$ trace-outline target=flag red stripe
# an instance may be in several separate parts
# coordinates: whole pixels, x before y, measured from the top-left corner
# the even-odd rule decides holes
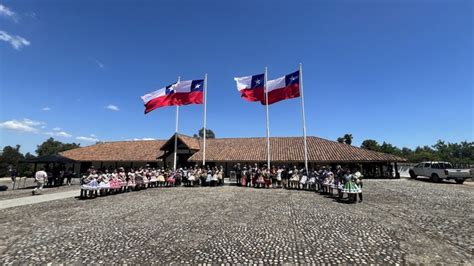
[[[249,89],[244,89],[240,90],[241,96],[244,99],[251,102],[258,101],[260,101],[264,99],[264,89],[262,86],[261,88]]]
[[[268,92],[268,104],[272,104],[278,102],[282,100],[300,97],[299,84],[295,84],[289,85],[289,86],[273,90]],[[261,104],[265,105],[266,103],[265,98],[261,99]]]
[[[145,104],[145,114],[155,109],[160,107],[171,106],[181,105],[196,104],[203,104],[203,91],[194,91],[189,93],[175,93],[160,97],[155,98],[151,100]]]

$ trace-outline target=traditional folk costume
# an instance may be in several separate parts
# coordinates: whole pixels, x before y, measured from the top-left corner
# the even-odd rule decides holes
[[[294,171],[290,171],[291,178],[290,179],[290,186],[293,188],[297,188],[299,183],[300,178],[299,175],[298,170],[295,169]]]
[[[106,193],[108,193],[109,189],[110,189],[109,178],[108,174],[105,173],[99,176],[99,189],[101,194]]]
[[[136,184],[135,178],[135,174],[132,168],[131,172],[128,173],[127,178],[127,189],[130,190],[134,188],[135,188]]]
[[[282,177],[282,173],[284,170],[280,168],[277,171],[276,176],[277,184],[280,188],[281,187]]]
[[[90,174],[90,175],[86,177],[83,181],[84,182],[82,186],[81,184],[81,191],[80,196],[82,197],[87,195],[87,191],[88,192],[91,197],[94,193],[95,195],[99,189],[99,184],[97,181],[98,176],[95,174]]]
[[[266,171],[258,171],[255,173],[256,177],[256,183],[258,187],[263,187],[265,186],[265,182],[264,173],[266,176]]]
[[[241,175],[241,186],[242,186],[246,187],[247,183],[247,179],[248,173],[246,167],[244,167],[242,172]]]
[[[301,175],[300,181],[299,182],[301,185],[304,190],[306,187],[306,183],[307,185],[308,178],[305,172],[304,171],[300,171]]]
[[[99,184],[97,180],[98,176],[99,175],[94,174],[90,174],[89,176],[84,179],[84,182],[82,186],[81,185],[81,189],[88,190],[98,190],[99,188]]]
[[[330,194],[332,194],[332,188],[334,181],[334,173],[332,171],[328,171],[330,172],[327,172],[326,176],[323,182],[323,187],[324,187],[326,192]]]
[[[308,181],[308,185],[310,189],[313,189],[316,185],[316,178],[317,172],[315,171],[311,173],[310,176],[310,177]]]
[[[358,178],[351,174],[349,174],[345,176],[345,182],[343,186],[342,192],[344,193],[351,194],[357,194],[361,192],[361,190],[357,184],[356,183],[356,179]]]
[[[174,186],[176,182],[175,175],[176,175],[175,173],[171,173],[167,179],[166,180],[168,186]]]
[[[140,188],[144,187],[144,177],[140,171],[137,171],[133,174],[135,174],[135,182],[136,188],[140,189]]]
[[[219,170],[216,170],[213,175],[212,177],[212,181],[216,182],[216,184],[218,184],[220,180],[219,175]]]
[[[111,179],[109,181],[109,185],[111,189],[115,191],[121,189],[122,185],[122,183],[118,177],[118,174],[114,173],[111,175]]]
[[[196,172],[195,170],[191,170],[189,171],[188,172],[188,181],[192,187],[193,186],[194,186],[196,179]]]
[[[157,177],[157,181],[159,186],[163,186],[166,181],[164,176],[164,172],[163,170],[159,172]]]
[[[146,174],[149,179],[149,185],[152,187],[156,187],[157,183],[157,179],[156,172],[155,170],[150,170],[152,171],[148,171],[147,174]]]

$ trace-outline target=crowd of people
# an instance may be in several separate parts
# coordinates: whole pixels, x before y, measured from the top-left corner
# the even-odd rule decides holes
[[[257,163],[253,167],[246,165],[242,166],[239,164],[235,164],[232,173],[235,177],[238,185],[245,187],[264,188],[280,188],[293,189],[310,190],[336,197],[337,199],[341,200],[345,199],[351,202],[356,202],[358,196],[361,203],[363,199],[362,192],[363,181],[361,172],[356,169],[343,168],[339,165],[334,167],[327,166],[309,170],[308,172],[304,169],[299,169],[295,166],[291,167],[279,166],[274,166],[269,169],[266,165],[259,167]],[[346,199],[343,195],[347,195]]]
[[[235,164],[231,172],[231,177],[235,178],[238,186],[257,188],[276,188],[309,190],[332,196],[339,200],[347,200],[351,202],[357,202],[357,196],[362,203],[362,174],[356,169],[343,168],[339,165],[335,167],[325,166],[308,171],[296,167],[274,166],[269,169],[266,165],[259,167],[257,163],[253,166]],[[180,168],[176,171],[164,168],[156,169],[148,166],[126,171],[123,167],[116,169],[101,169],[97,170],[91,167],[83,177],[81,181],[81,197],[131,191],[154,187],[193,186],[218,186],[224,184],[224,167],[201,167],[197,166]]]
[[[216,186],[224,184],[224,171],[222,167],[200,167],[180,168],[176,171],[164,168],[158,169],[147,167],[135,169],[130,169],[127,171],[122,167],[112,170],[107,169],[101,170],[97,170],[92,167],[88,169],[87,174],[82,177],[81,184],[81,197],[102,194],[124,192],[154,187],[191,186]]]

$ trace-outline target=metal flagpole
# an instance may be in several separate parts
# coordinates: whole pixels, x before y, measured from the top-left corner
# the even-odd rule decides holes
[[[204,123],[203,142],[203,146],[204,144],[203,151],[203,163],[202,161],[203,166],[205,166],[206,154],[206,122],[207,104],[207,73],[205,74],[204,83]]]
[[[265,97],[266,101],[266,126],[267,144],[267,165],[269,171],[270,169],[270,140],[269,121],[269,112],[268,99],[267,80],[267,67],[265,67],[264,80]]]
[[[178,134],[179,116],[179,105],[177,105],[176,108],[176,118],[175,135],[174,152],[174,159],[173,166],[173,170],[176,171],[177,165],[177,146]],[[178,77],[178,84],[180,81],[180,77]]]
[[[300,63],[299,68],[299,73],[300,77],[299,78],[299,82],[301,97],[302,120],[303,122],[303,133],[304,145],[304,149],[305,167],[306,173],[308,176],[308,157],[307,144],[306,125],[305,112],[304,105],[304,101],[303,82],[303,78],[302,63]]]

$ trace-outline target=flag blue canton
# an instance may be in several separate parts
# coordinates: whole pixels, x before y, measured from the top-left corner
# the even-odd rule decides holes
[[[296,71],[296,72],[289,74],[285,76],[285,80],[286,86],[292,85],[295,84],[299,84],[299,71]]]
[[[191,92],[196,91],[203,91],[204,87],[204,80],[192,80],[191,85]]]
[[[264,81],[265,83],[264,77],[265,79],[264,74],[258,74],[260,75],[256,75],[252,76],[251,85],[251,89],[257,88],[261,88],[264,87]]]
[[[168,95],[174,93],[175,93],[175,88],[174,90],[176,83],[173,83],[173,84],[166,86],[165,92],[167,96]]]

